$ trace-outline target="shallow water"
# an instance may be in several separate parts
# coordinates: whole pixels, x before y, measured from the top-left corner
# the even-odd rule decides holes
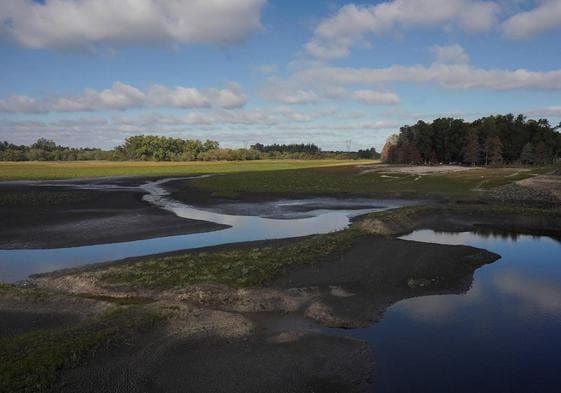
[[[164,179],[139,186],[149,194],[144,196],[145,200],[159,207],[170,211],[181,217],[208,221],[231,226],[231,228],[217,231],[155,238],[135,241],[67,248],[49,249],[0,250],[0,281],[11,282],[22,280],[33,274],[80,266],[92,263],[110,261],[131,257],[224,244],[251,241],[287,238],[332,232],[346,228],[349,224],[352,217],[370,212],[402,206],[409,203],[405,201],[350,199],[321,198],[300,200],[284,200],[267,202],[253,212],[243,204],[230,204],[219,206],[214,210],[203,210],[171,199],[161,184],[175,179]],[[103,184],[81,184],[79,188],[104,189],[115,186]],[[233,212],[243,213],[243,209],[254,215],[227,214]]]
[[[367,340],[373,351],[375,362],[374,392],[561,392],[561,243],[548,237],[462,233],[436,233],[432,231],[416,231],[403,239],[449,244],[464,244],[486,249],[501,254],[501,260],[476,270],[472,287],[466,294],[418,297],[398,302],[387,310],[382,321],[369,328],[335,332]]]

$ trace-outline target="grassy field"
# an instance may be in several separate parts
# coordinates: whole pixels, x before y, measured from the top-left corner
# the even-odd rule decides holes
[[[194,180],[191,184],[212,194],[236,196],[243,193],[322,195],[330,194],[339,195],[344,194],[376,197],[389,196],[415,197],[430,196],[466,197],[477,196],[477,190],[485,190],[529,177],[535,174],[546,173],[553,168],[533,168],[527,171],[522,171],[518,168],[486,168],[450,173],[437,173],[423,176],[396,172],[386,172],[382,169],[375,172],[368,172],[357,166],[340,167],[318,168],[284,171],[276,171],[240,173]]]
[[[0,162],[0,180],[48,180],[87,177],[122,176],[167,176],[214,173],[251,172],[274,171],[330,166],[373,163],[371,161],[319,160],[260,160],[256,161],[182,162],[120,162],[98,161],[52,162]]]

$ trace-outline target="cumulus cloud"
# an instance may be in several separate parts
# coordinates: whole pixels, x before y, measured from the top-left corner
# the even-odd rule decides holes
[[[318,94],[312,90],[304,89],[293,83],[276,78],[272,78],[267,83],[260,91],[260,95],[265,99],[285,104],[294,105],[305,104],[318,101],[320,98]]]
[[[561,117],[561,105],[557,106],[550,106],[542,108],[534,109],[527,112],[526,111],[526,115],[532,116],[543,117]]]
[[[273,64],[261,64],[263,65],[256,66],[255,69],[257,72],[268,75],[276,73],[278,70],[278,69],[277,65]]]
[[[397,65],[384,68],[356,68],[346,67],[316,66],[301,70],[293,75],[294,83],[314,84],[324,86],[341,86],[357,84],[368,85],[376,85],[394,82],[432,83],[444,88],[457,89],[480,89],[503,90],[525,89],[530,90],[561,90],[561,70],[555,70],[543,72],[523,69],[510,70],[477,68],[471,65],[461,64],[443,64],[435,63],[429,66],[401,66]]]
[[[502,25],[502,32],[508,37],[514,39],[523,39],[548,31],[556,29],[561,29],[561,2],[557,0],[546,0],[532,10],[518,13],[506,20]]]
[[[260,93],[262,97],[268,100],[290,105],[298,105],[311,103],[328,100],[340,100],[344,99],[357,101],[371,105],[393,105],[399,103],[399,98],[396,93],[371,90],[357,90],[349,94],[345,88],[337,84],[323,83],[318,83],[314,84],[314,79],[306,80],[303,78],[296,78],[285,80],[278,78],[273,78],[261,89]],[[312,89],[308,85],[314,85]]]
[[[45,0],[43,4],[29,0],[1,0],[0,5],[0,33],[25,47],[71,50],[89,48],[99,45],[120,46],[132,44],[165,44],[206,43],[221,45],[227,45],[239,42],[261,27],[260,20],[261,9],[267,0],[209,0],[205,1],[193,0]]]
[[[371,90],[356,90],[351,95],[352,99],[358,101],[368,104],[373,105],[394,105],[399,103],[399,98],[396,93],[386,92],[382,92]]]
[[[440,46],[436,45],[431,48],[431,50],[435,58],[435,63],[448,64],[465,64],[469,63],[469,55],[465,51],[463,47],[457,44],[449,46]]]
[[[487,31],[495,25],[499,7],[495,2],[489,1],[467,0],[394,0],[380,3],[375,5],[365,6],[351,4],[343,6],[332,16],[322,21],[315,29],[313,38],[305,46],[307,52],[314,57],[321,59],[334,59],[348,56],[351,48],[359,46],[369,46],[367,39],[368,34],[382,34],[396,28],[409,28],[419,26],[437,26],[450,27],[457,26],[463,30],[471,32],[480,32]]]
[[[62,97],[49,97],[40,99],[24,96],[12,96],[0,100],[0,112],[7,113],[32,113],[96,111],[107,110],[111,111],[147,107],[200,108],[209,108],[214,106],[226,109],[234,109],[243,107],[248,100],[237,83],[231,83],[224,89],[201,89],[182,87],[176,87],[172,89],[161,85],[153,85],[145,92],[121,82],[115,82],[110,89],[99,91],[92,89],[85,89],[81,95]]]
[[[154,106],[184,108],[197,108],[210,107],[211,105],[210,100],[202,92],[197,89],[193,88],[177,87],[172,89],[159,85],[153,85],[148,92],[148,100],[150,104]]]
[[[236,83],[230,83],[227,88],[219,90],[211,90],[209,94],[217,103],[221,108],[228,109],[234,109],[242,107],[247,103],[247,97],[243,93],[240,85]]]

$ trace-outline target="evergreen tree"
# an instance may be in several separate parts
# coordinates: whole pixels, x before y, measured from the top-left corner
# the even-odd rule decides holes
[[[536,146],[534,154],[535,162],[535,163],[539,165],[543,165],[547,163],[549,160],[549,156],[547,147],[543,141],[540,141]]]
[[[524,146],[520,156],[520,163],[530,165],[534,163],[535,159],[534,154],[534,150],[533,146],[531,142],[527,142]]]
[[[477,133],[471,131],[467,138],[467,143],[464,152],[464,162],[470,164],[474,166],[480,161],[481,149],[478,139]]]
[[[485,149],[488,155],[489,163],[496,165],[503,163],[503,144],[498,136],[492,136],[487,139],[485,146]]]

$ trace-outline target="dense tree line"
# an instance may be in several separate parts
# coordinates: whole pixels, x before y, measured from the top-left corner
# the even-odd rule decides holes
[[[461,119],[439,118],[430,123],[419,121],[415,125],[401,127],[399,134],[393,135],[388,139],[382,152],[382,160],[389,163],[412,164],[461,163],[470,165],[507,164],[517,163],[542,165],[560,160],[561,154],[561,135],[558,131],[559,127],[552,127],[546,119],[535,120],[527,119],[522,115],[516,116],[510,114],[484,117],[472,122],[467,122]]]
[[[317,145],[313,144],[280,144],[264,145],[260,143],[253,144],[250,148],[259,151],[263,153],[271,153],[275,152],[282,153],[302,153],[312,155],[316,155],[320,153],[321,149]]]
[[[276,159],[307,159],[322,158],[339,159],[378,158],[378,154],[374,148],[352,152],[337,152],[323,151],[317,146],[313,144],[265,145],[257,143],[249,149],[235,149],[221,148],[218,142],[210,140],[185,139],[159,136],[143,135],[128,137],[123,143],[112,150],[107,150],[83,148],[79,149],[60,146],[53,141],[42,138],[30,146],[16,145],[5,142],[0,143],[0,160],[7,161],[37,161],[82,160],[124,160],[147,161],[205,161],[226,160],[230,161],[241,160]]]
[[[29,146],[12,144],[7,142],[0,142],[0,161],[64,161],[87,160],[107,160],[112,158],[112,152],[94,148],[73,148],[61,146],[50,140],[40,138],[33,144]]]
[[[265,145],[258,143],[247,149],[231,149],[221,148],[218,142],[211,140],[186,139],[149,135],[138,135],[127,138],[123,143],[112,150],[107,150],[84,148],[79,149],[61,146],[50,140],[42,138],[30,146],[16,145],[6,142],[0,142],[0,161],[62,161],[85,160],[107,160],[122,161],[126,160],[141,161],[213,161],[224,160],[229,161],[271,159],[305,159],[324,158],[337,159],[378,158],[379,155],[374,148],[352,152],[339,152],[323,151],[317,146],[313,144]]]

